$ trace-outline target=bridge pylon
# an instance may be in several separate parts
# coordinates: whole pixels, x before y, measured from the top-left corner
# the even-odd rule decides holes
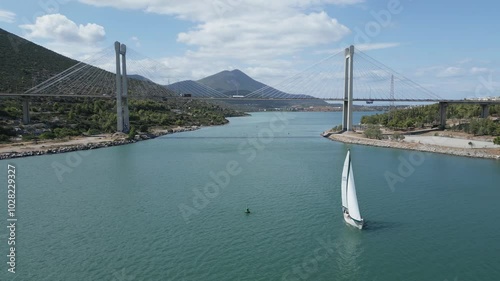
[[[117,131],[127,133],[130,131],[129,117],[128,100],[128,86],[127,81],[126,58],[126,45],[117,41],[115,42],[116,62],[116,90],[117,112]]]
[[[353,131],[352,113],[353,103],[353,65],[354,47],[352,44],[350,47],[345,49],[345,86],[344,91],[343,114],[343,121],[342,125],[343,131]]]

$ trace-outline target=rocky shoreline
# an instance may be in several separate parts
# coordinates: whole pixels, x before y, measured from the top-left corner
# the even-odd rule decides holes
[[[334,134],[323,133],[322,136],[334,141],[353,144],[373,146],[389,148],[395,148],[399,149],[412,150],[459,156],[478,158],[493,159],[500,160],[500,154],[499,149],[495,151],[491,149],[473,148],[461,148],[441,146],[428,144],[391,140],[378,140],[365,138],[354,133]]]
[[[70,152],[85,150],[90,150],[109,147],[116,146],[124,145],[134,143],[144,140],[153,139],[165,135],[175,133],[183,132],[192,131],[200,129],[200,127],[196,126],[190,127],[184,127],[158,131],[154,133],[150,134],[140,134],[136,135],[133,139],[120,138],[115,140],[99,142],[95,142],[83,144],[69,145],[65,145],[64,143],[56,144],[60,146],[53,148],[49,148],[41,150],[37,150],[18,152],[8,152],[0,154],[0,160],[24,157],[46,155],[56,154]],[[50,146],[50,143],[46,144]]]

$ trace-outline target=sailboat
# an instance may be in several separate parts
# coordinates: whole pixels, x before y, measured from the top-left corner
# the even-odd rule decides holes
[[[352,165],[350,155],[350,151],[348,150],[344,164],[343,168],[341,185],[342,207],[343,215],[345,220],[347,224],[351,225],[359,229],[362,229],[364,221],[360,213],[356,192],[354,179]]]

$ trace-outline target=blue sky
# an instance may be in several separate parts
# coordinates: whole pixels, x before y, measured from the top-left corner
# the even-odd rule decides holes
[[[498,35],[500,2],[483,1],[339,0],[209,0],[41,0],[37,1],[0,1],[0,27],[56,51],[77,59],[92,58],[92,54],[108,47],[117,39],[139,53],[165,65],[168,76],[171,80],[199,79],[223,70],[238,68],[258,80],[272,85],[306,67],[352,44],[367,54],[445,98],[500,96],[500,39]]]

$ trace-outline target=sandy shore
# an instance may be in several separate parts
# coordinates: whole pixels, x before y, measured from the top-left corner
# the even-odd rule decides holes
[[[392,148],[447,154],[459,156],[495,159],[500,160],[500,146],[494,144],[490,142],[460,138],[455,138],[423,135],[421,136],[405,136],[404,140],[397,141],[393,140],[378,140],[365,138],[361,133],[348,132],[341,134],[332,134],[328,136],[329,139],[346,143]],[[474,144],[472,146],[468,145],[470,141]]]
[[[129,140],[125,134],[106,134],[84,137],[73,137],[67,140],[57,140],[37,141],[36,143],[32,141],[28,142],[22,142],[6,144],[0,144],[0,160],[5,159],[51,154],[55,154],[74,151],[96,149],[133,143],[144,140],[155,138],[164,135],[174,133],[197,130],[201,127],[193,126],[191,127],[178,127],[170,129],[155,130],[150,134],[144,134],[138,135],[133,139]]]

